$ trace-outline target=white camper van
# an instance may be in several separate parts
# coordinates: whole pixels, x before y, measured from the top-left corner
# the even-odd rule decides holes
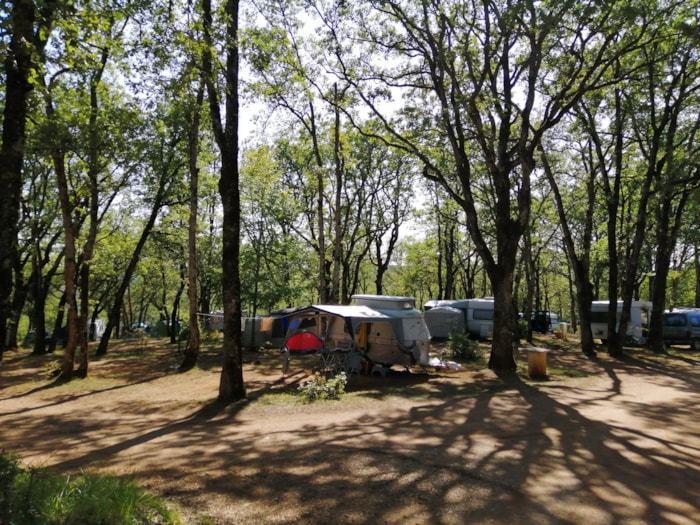
[[[648,301],[633,301],[631,305],[630,316],[627,331],[627,338],[639,344],[645,344],[647,340],[649,324],[651,313],[652,303]],[[609,301],[605,300],[603,301],[593,301],[591,307],[591,327],[593,338],[601,340],[604,345],[607,341],[608,337],[608,315]],[[618,328],[622,309],[623,301],[617,301],[617,309],[616,322]]]

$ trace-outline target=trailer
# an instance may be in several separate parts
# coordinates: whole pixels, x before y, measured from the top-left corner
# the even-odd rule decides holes
[[[359,371],[360,364],[364,359],[366,367],[377,366],[388,367],[395,365],[409,367],[415,365],[427,365],[429,361],[430,334],[421,312],[415,308],[415,297],[363,295],[352,295],[353,305],[312,305],[298,310],[288,315],[288,327],[284,343],[281,349],[285,354],[284,372],[291,357],[305,353],[320,353],[324,359],[342,363],[342,368]]]
[[[425,319],[431,335],[436,338],[447,338],[454,333],[467,333],[474,339],[491,339],[493,332],[494,300],[490,298],[476,299],[432,300],[425,303]],[[461,312],[461,320],[459,317],[457,312]]]
[[[626,337],[627,341],[639,344],[645,344],[647,340],[652,303],[648,301],[633,301],[631,305],[630,315],[630,319],[628,323]],[[606,300],[600,301],[593,301],[591,305],[591,330],[594,339],[600,339],[604,345],[609,337],[608,330],[608,311],[610,302]],[[619,323],[623,305],[623,301],[617,301],[616,320],[616,329],[619,329]]]

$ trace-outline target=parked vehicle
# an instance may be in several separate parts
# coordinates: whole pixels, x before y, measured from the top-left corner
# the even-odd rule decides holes
[[[476,299],[432,300],[425,303],[425,319],[432,336],[438,338],[446,338],[459,330],[466,331],[470,337],[477,339],[491,339],[493,332],[494,300],[489,298]],[[462,312],[461,318],[456,311]]]
[[[630,317],[626,334],[628,342],[639,344],[645,344],[647,340],[651,308],[653,303],[646,301],[633,301],[631,306]],[[602,301],[593,301],[591,307],[591,328],[594,338],[600,339],[603,344],[607,343],[608,335],[608,313],[609,301],[604,300]],[[619,322],[623,304],[622,300],[617,302],[616,325],[619,329]]]
[[[663,314],[663,342],[667,345],[690,345],[693,351],[700,352],[700,309],[680,308]]]
[[[544,334],[556,330],[559,323],[558,314],[548,311],[537,310],[532,313],[531,327],[533,331],[539,332]]]

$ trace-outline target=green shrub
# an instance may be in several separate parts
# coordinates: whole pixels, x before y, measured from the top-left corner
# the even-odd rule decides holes
[[[70,524],[121,525],[180,524],[178,514],[171,512],[162,501],[140,489],[134,480],[95,474],[85,473],[72,478],[53,474],[44,469],[22,469],[15,458],[7,454],[0,454],[0,523],[20,525],[66,525]]]
[[[482,353],[478,345],[477,341],[470,339],[467,333],[458,332],[452,334],[447,344],[447,349],[449,353],[449,357],[459,359],[466,361],[479,361],[482,357]]]
[[[312,402],[319,400],[328,400],[339,399],[341,395],[345,393],[345,389],[348,379],[346,373],[342,372],[333,377],[328,378],[321,374],[315,374],[313,379],[301,383],[298,388],[298,392],[305,401]]]
[[[523,340],[527,338],[528,330],[528,322],[524,319],[520,318],[522,319],[518,319],[517,324],[518,336],[520,340]]]
[[[44,374],[47,379],[51,379],[56,377],[61,374],[62,369],[61,362],[56,360],[50,361],[45,363],[43,367],[44,371]]]

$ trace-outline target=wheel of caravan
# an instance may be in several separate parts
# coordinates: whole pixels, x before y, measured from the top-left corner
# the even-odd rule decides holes
[[[698,352],[700,352],[700,339],[693,339],[691,343],[691,347],[693,351]]]

